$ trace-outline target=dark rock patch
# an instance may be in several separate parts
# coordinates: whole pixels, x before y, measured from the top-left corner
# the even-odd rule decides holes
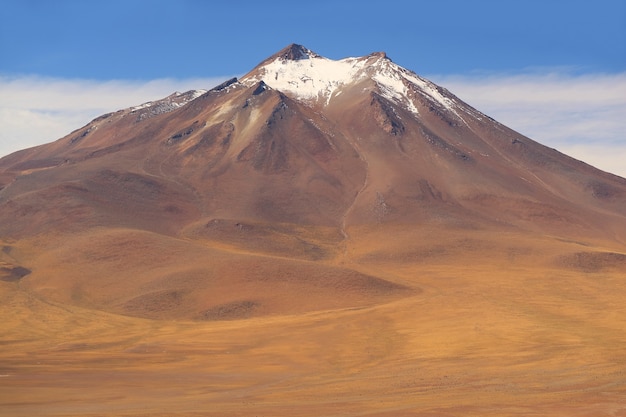
[[[18,281],[32,272],[30,269],[20,266],[5,266],[0,268],[0,280],[7,282],[14,282]]]

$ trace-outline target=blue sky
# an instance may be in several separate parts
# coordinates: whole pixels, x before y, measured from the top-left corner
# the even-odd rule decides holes
[[[239,1],[235,2],[188,0],[170,1],[0,0],[0,141],[0,155],[60,137],[102,113],[160,98],[178,89],[209,88],[225,78],[243,74],[265,58],[292,42],[303,44],[318,53],[332,59],[364,55],[374,51],[386,51],[395,62],[433,80],[491,116],[534,139],[611,172],[626,176],[626,29],[626,0],[564,1],[443,0],[437,1]]]

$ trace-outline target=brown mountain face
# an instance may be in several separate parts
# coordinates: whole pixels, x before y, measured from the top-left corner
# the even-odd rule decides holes
[[[0,159],[0,276],[4,297],[20,307],[14,311],[29,311],[28,301],[44,314],[61,314],[58,322],[69,323],[79,309],[142,328],[137,318],[215,323],[250,318],[250,335],[268,332],[272,320],[296,319],[282,324],[296,332],[314,328],[312,336],[304,336],[304,358],[317,341],[338,336],[335,331],[318,324],[324,314],[351,328],[356,341],[365,336],[352,326],[372,322],[371,331],[394,332],[387,349],[373,341],[370,361],[359,343],[350,366],[339,347],[322,355],[322,375],[336,362],[339,374],[361,368],[382,386],[382,365],[395,367],[404,388],[390,391],[394,406],[400,403],[413,410],[402,393],[409,389],[410,347],[428,356],[463,332],[474,335],[486,325],[492,334],[512,328],[509,341],[527,339],[532,346],[556,346],[571,337],[594,340],[593,325],[607,326],[605,341],[610,345],[624,339],[612,332],[626,323],[624,307],[614,310],[612,322],[600,321],[601,304],[617,309],[626,271],[626,180],[587,165],[510,130],[438,86],[393,63],[383,52],[333,62],[297,45],[291,45],[261,63],[248,74],[206,91],[192,91],[102,116],[55,142],[18,152]],[[422,328],[433,337],[418,349],[412,310],[449,326],[447,331]],[[520,354],[514,342],[475,340],[472,349],[485,342],[484,361]],[[585,385],[585,377],[561,372],[560,363],[529,362],[532,369],[554,368],[553,374]],[[601,381],[611,380],[619,355],[609,347]],[[501,379],[519,384],[522,398],[533,391],[512,370]],[[317,398],[303,382],[293,398]],[[425,371],[425,386],[434,386],[439,370]],[[551,335],[540,333],[556,325],[561,316],[566,329]],[[571,351],[574,357],[596,351],[593,344]],[[335,392],[350,391],[350,382],[333,381]],[[533,314],[524,304],[531,297],[541,304]],[[469,305],[456,323],[453,305]],[[588,314],[596,320],[581,327],[573,322]],[[464,373],[459,384],[476,387],[473,378]],[[569,289],[572,283],[591,298],[580,298]],[[562,401],[550,396],[544,411]],[[555,312],[560,302],[570,303],[567,311]],[[253,394],[267,399],[273,396],[262,389]],[[310,378],[308,364],[297,378]],[[284,351],[286,361],[303,361]],[[224,343],[241,343],[226,334]],[[499,353],[491,343],[507,345]],[[250,351],[240,358],[256,361]],[[396,355],[404,359],[388,365]]]

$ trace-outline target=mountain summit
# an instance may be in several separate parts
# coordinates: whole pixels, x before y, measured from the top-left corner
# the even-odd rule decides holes
[[[349,88],[364,82],[372,82],[371,88],[377,90],[386,98],[404,106],[417,114],[417,109],[413,101],[419,96],[425,97],[438,106],[450,108],[453,101],[441,94],[436,85],[393,63],[384,52],[373,53],[367,56],[358,58],[348,58],[336,61],[325,58],[299,45],[292,44],[263,62],[240,80],[245,85],[250,86],[260,81],[297,99],[310,101],[320,101],[327,106],[333,97],[342,93],[344,88]]]
[[[338,60],[328,59],[294,43],[265,60],[240,79],[230,80],[210,90],[196,90],[104,115],[57,141],[0,158],[0,235],[15,240],[59,236],[74,242],[76,236],[104,230],[128,230],[290,259],[360,264],[363,259],[411,259],[418,250],[414,239],[431,231],[458,236],[509,233],[580,241],[595,240],[626,244],[626,180],[598,170],[521,135],[486,116],[441,87],[394,63],[383,53]],[[131,310],[120,301],[113,309]]]
[[[308,59],[320,56],[303,46],[294,43],[286,47],[268,59],[274,59],[279,58],[285,60],[293,60],[295,61],[304,59]]]

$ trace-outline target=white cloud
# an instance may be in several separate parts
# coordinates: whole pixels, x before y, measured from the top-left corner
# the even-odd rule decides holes
[[[474,107],[511,128],[543,144],[609,172],[626,177],[626,73],[616,74],[604,74],[570,75],[566,73],[535,73],[523,75],[459,76],[434,76],[430,78],[449,90]]]
[[[103,81],[49,78],[32,76],[22,77],[0,77],[0,157],[15,151],[59,139],[75,129],[83,126],[94,118],[103,114],[165,97],[176,91],[184,92],[193,89],[210,89],[229,77],[178,80],[174,79],[162,79],[147,81],[129,81],[125,80]]]
[[[478,109],[506,125],[544,144],[604,170],[626,178],[626,74],[598,74],[575,76],[564,73],[533,73],[523,75],[447,76],[433,76],[429,77]],[[147,81],[110,81],[70,80],[36,77],[0,77],[0,156],[28,147],[55,140],[84,125],[99,115],[164,97],[174,92],[213,87],[229,77],[179,80],[166,79]]]

